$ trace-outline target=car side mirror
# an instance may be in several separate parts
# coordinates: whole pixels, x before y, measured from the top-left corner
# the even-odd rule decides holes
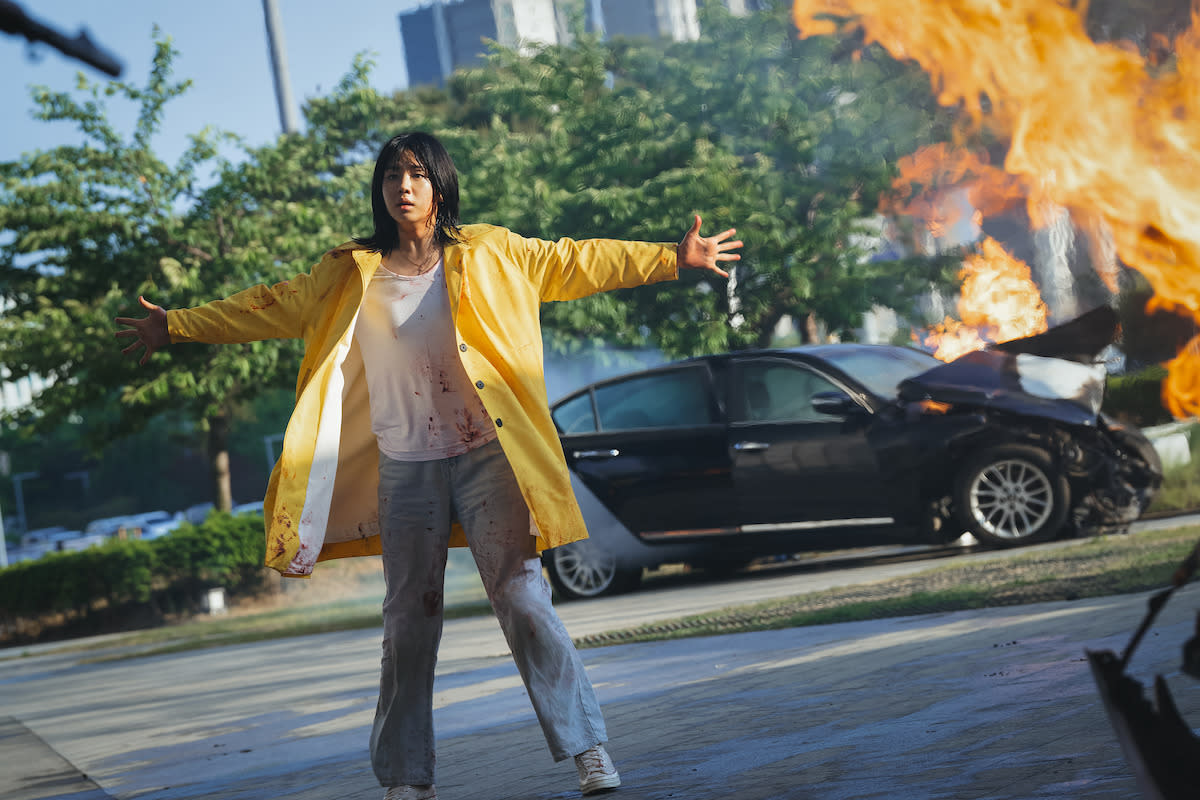
[[[814,410],[820,413],[835,416],[847,416],[861,412],[863,408],[847,394],[841,391],[827,391],[814,394],[811,401]]]

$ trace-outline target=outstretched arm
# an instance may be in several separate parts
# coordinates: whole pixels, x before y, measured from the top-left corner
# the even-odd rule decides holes
[[[122,349],[123,354],[133,353],[140,347],[144,347],[145,351],[138,364],[145,365],[157,350],[170,344],[167,322],[167,313],[163,308],[154,304],[139,295],[138,302],[148,312],[148,316],[143,318],[118,317],[114,320],[118,325],[129,326],[114,333],[117,339],[134,338],[132,342]]]
[[[700,237],[701,219],[700,215],[696,214],[692,225],[676,248],[678,267],[683,268],[705,269],[722,277],[728,277],[728,273],[718,266],[719,262],[740,260],[740,254],[729,252],[741,248],[743,243],[739,240],[728,241],[737,231],[732,228],[710,237]]]

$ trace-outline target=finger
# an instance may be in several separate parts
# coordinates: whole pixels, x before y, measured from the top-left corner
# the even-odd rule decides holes
[[[741,255],[736,253],[730,254],[723,253],[715,256],[716,261],[737,261],[741,260]]]
[[[729,276],[728,272],[725,271],[713,265],[713,266],[708,267],[708,270],[724,278],[728,278]]]
[[[739,240],[729,242],[723,242],[718,245],[717,249],[723,252],[727,250],[742,248],[743,242]]]
[[[151,311],[159,308],[160,307],[148,301],[142,296],[139,295],[138,300],[139,302],[146,310]]]
[[[702,222],[700,214],[695,214],[693,224],[688,233],[698,236],[700,231]]]
[[[719,242],[724,240],[736,234],[736,228],[731,228],[711,237],[709,237]]]
[[[142,346],[142,342],[140,340],[132,343],[122,349],[121,352],[123,355],[127,355]]]

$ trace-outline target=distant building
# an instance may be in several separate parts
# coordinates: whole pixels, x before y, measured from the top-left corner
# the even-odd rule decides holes
[[[597,27],[608,38],[620,36],[632,37],[643,36],[669,38],[678,41],[698,40],[700,31],[695,0],[601,0],[600,5],[603,15]]]
[[[442,85],[453,70],[480,64],[487,49],[483,39],[493,40],[506,47],[519,48],[525,45],[569,43],[572,14],[583,12],[586,30],[599,32],[605,39],[617,36],[667,38],[676,41],[696,40],[700,34],[696,0],[433,0],[430,4],[398,15],[410,86]],[[724,0],[732,13],[741,15],[762,9],[764,0]]]
[[[0,411],[7,412],[22,408],[30,403],[34,395],[46,388],[47,382],[36,375],[17,379],[11,379],[6,368],[0,367]]]

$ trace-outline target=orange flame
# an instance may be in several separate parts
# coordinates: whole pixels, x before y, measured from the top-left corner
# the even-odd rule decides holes
[[[1001,342],[1046,331],[1048,310],[1032,280],[1028,266],[1008,253],[994,239],[988,238],[982,242],[982,252],[967,257],[958,278],[963,281],[958,308],[961,321],[946,318],[924,341],[925,346],[937,348],[933,355],[941,360],[950,361],[969,351],[981,349],[990,342]]]
[[[880,198],[880,211],[885,214],[912,216],[925,221],[933,228],[943,229],[957,222],[960,209],[948,202],[951,191],[962,188],[978,222],[984,217],[1000,213],[1025,200],[1031,217],[1036,223],[1041,221],[1040,211],[1046,202],[1018,177],[1007,173],[989,163],[986,155],[940,143],[926,147],[898,161],[898,177],[893,181],[891,193]]]
[[[1158,71],[1132,46],[1091,41],[1078,8],[1065,0],[794,0],[794,19],[801,36],[832,34],[851,26],[860,27],[866,43],[878,43],[896,57],[916,60],[930,75],[942,104],[962,106],[973,123],[986,126],[1010,139],[1004,169],[1082,221],[1100,223],[1119,259],[1145,275],[1163,307],[1181,308],[1200,318],[1200,126],[1200,36],[1194,10],[1192,28],[1174,41],[1175,69]],[[1178,416],[1200,414],[1200,342],[1194,342],[1170,363],[1164,390],[1168,407]]]
[[[1020,179],[988,164],[987,156],[937,143],[898,161],[898,176],[893,183],[892,192],[880,198],[881,211],[891,216],[908,215],[924,221],[934,238],[939,238],[946,228],[957,223],[964,206],[954,198],[961,191],[973,210],[972,221],[979,228],[985,215],[1001,213],[1024,200],[1036,228],[1044,225],[1041,212],[1048,204],[1028,189]],[[1047,328],[1047,311],[1027,265],[1012,256],[990,237],[982,243],[981,252],[966,259],[958,279],[963,282],[958,307],[961,321],[948,317],[923,338],[923,345],[933,349],[936,358],[948,361],[992,343],[1039,333]]]

